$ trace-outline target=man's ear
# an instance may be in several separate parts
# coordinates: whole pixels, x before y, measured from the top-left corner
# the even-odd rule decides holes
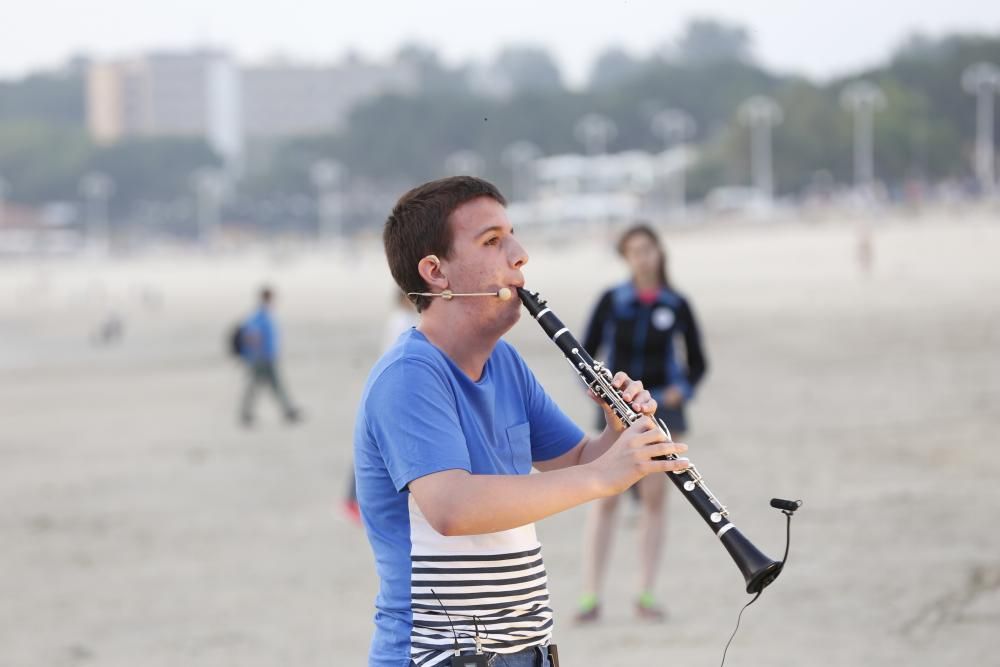
[[[449,284],[448,280],[442,271],[441,263],[439,259],[436,255],[428,255],[421,259],[418,265],[418,272],[429,288],[433,292],[439,292],[448,288]]]

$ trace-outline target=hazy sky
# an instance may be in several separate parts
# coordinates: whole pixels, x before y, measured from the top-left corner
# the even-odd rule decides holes
[[[573,84],[583,81],[595,55],[608,45],[617,44],[639,56],[676,37],[690,16],[708,16],[739,22],[752,30],[758,58],[768,66],[823,78],[881,61],[907,35],[916,30],[934,36],[956,31],[1000,32],[1000,2],[986,0],[868,1],[712,0],[673,2],[662,0],[509,0],[498,2],[439,0],[325,0],[286,0],[280,3],[249,0],[29,0],[23,3],[10,0],[0,16],[0,76],[8,77],[62,62],[69,55],[80,52],[103,56],[128,55],[152,48],[182,48],[205,45],[227,48],[243,61],[259,61],[278,54],[309,61],[329,61],[352,49],[377,59],[386,58],[404,41],[419,41],[434,47],[450,62],[491,57],[502,44],[518,42],[544,45],[557,57],[565,75]]]

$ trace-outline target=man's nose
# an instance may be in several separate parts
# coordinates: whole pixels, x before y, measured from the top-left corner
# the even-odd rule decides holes
[[[515,239],[512,239],[511,258],[511,262],[514,268],[520,268],[529,261],[529,257],[523,246]]]

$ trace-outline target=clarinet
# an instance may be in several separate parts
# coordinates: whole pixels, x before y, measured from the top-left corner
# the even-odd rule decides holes
[[[745,578],[747,594],[758,593],[775,580],[782,570],[783,562],[774,561],[759,550],[742,534],[728,518],[729,512],[708,487],[694,465],[690,465],[686,470],[666,473],[722,543]],[[579,376],[597,397],[605,403],[625,425],[631,424],[645,416],[634,411],[612,384],[612,372],[600,362],[595,361],[558,318],[546,305],[546,301],[536,292],[531,292],[519,287],[517,291],[523,305],[550,338],[560,349]],[[668,442],[672,442],[669,431],[661,419],[656,422]],[[677,456],[672,454],[655,458],[676,460]]]

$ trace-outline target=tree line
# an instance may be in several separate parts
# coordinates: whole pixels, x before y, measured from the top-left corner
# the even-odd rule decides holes
[[[661,150],[664,144],[651,127],[653,114],[667,106],[688,112],[698,124],[692,140],[701,155],[689,178],[691,198],[701,197],[713,187],[749,183],[749,136],[736,121],[737,106],[750,95],[767,94],[784,108],[784,121],[774,129],[775,190],[781,195],[800,195],[818,181],[847,184],[852,180],[851,118],[838,101],[845,84],[863,78],[880,86],[887,99],[886,108],[875,116],[875,173],[891,190],[911,182],[968,181],[975,133],[975,100],[960,87],[962,71],[979,60],[1000,64],[1000,35],[955,35],[936,39],[914,36],[900,46],[884,64],[824,82],[769,70],[755,60],[750,34],[737,25],[695,19],[676,41],[642,58],[611,48],[597,58],[585,87],[568,88],[552,56],[540,47],[507,47],[491,63],[448,67],[431,48],[413,45],[401,48],[396,57],[413,65],[420,79],[415,92],[371,98],[354,109],[340,131],[250,145],[249,159],[236,190],[237,200],[313,195],[310,170],[318,159],[335,159],[346,167],[349,187],[392,190],[443,174],[446,157],[458,150],[474,150],[484,158],[484,175],[509,187],[509,168],[500,160],[504,149],[515,141],[531,141],[546,155],[583,151],[573,127],[584,114],[595,112],[608,116],[618,128],[607,150]],[[222,162],[202,140],[195,138],[131,138],[112,146],[95,145],[85,130],[84,63],[76,61],[59,71],[37,73],[15,81],[0,81],[0,173],[8,200],[26,203],[79,200],[79,180],[90,170],[107,173],[115,183],[114,207],[125,217],[137,203],[191,196],[193,171]]]

